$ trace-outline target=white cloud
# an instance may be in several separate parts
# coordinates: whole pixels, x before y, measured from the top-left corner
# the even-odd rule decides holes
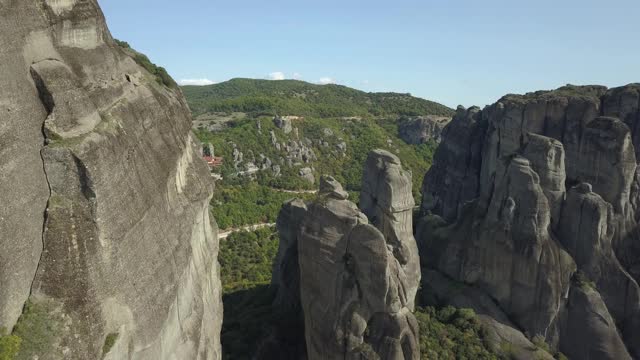
[[[273,72],[269,74],[267,78],[270,80],[284,80],[285,78],[285,74],[282,72]]]
[[[208,79],[202,78],[204,79],[183,79],[178,81],[178,84],[182,86],[189,85],[200,86],[211,85],[217,83],[213,81]]]
[[[329,77],[321,77],[318,83],[322,85],[333,84],[336,82],[335,80]]]
[[[300,80],[302,79],[302,75],[299,73],[295,72],[292,76],[292,79],[296,80]]]

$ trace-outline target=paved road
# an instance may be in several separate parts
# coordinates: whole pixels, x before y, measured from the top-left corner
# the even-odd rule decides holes
[[[268,227],[272,227],[276,225],[275,223],[260,223],[258,224],[254,224],[241,227],[237,228],[228,229],[218,234],[218,238],[221,240],[225,239],[233,233],[241,231],[254,231],[263,228]],[[318,193],[318,190],[288,190],[273,188],[269,188],[278,192],[296,194],[314,194]]]
[[[268,227],[272,227],[276,225],[275,223],[261,223],[257,224],[249,225],[238,228],[229,229],[219,233],[217,237],[221,240],[225,239],[230,235],[233,233],[241,231],[254,231],[263,228]]]
[[[273,190],[275,191],[284,193],[301,194],[314,194],[318,193],[318,190],[287,190],[269,187]]]

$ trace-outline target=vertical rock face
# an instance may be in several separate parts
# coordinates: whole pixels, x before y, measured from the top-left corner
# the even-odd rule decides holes
[[[434,164],[424,179],[422,211],[425,216],[418,225],[418,239],[422,254],[430,266],[456,280],[475,285],[495,300],[508,317],[531,338],[539,334],[572,358],[620,359],[640,356],[640,301],[637,271],[639,248],[637,206],[639,198],[636,156],[635,130],[638,125],[638,84],[610,90],[599,86],[578,87],[568,86],[554,91],[533,93],[522,96],[508,95],[495,104],[484,109],[459,110],[451,124],[445,129],[443,140],[436,153]],[[593,290],[571,281],[571,277],[586,278]],[[580,341],[590,342],[593,346],[577,346]],[[599,313],[599,320],[591,315]]]
[[[281,300],[287,296],[293,300],[299,292],[304,321],[308,359],[419,359],[418,325],[412,313],[420,278],[420,269],[415,240],[412,234],[412,221],[413,199],[411,195],[411,175],[403,170],[397,157],[385,151],[378,150],[370,154],[365,168],[361,201],[362,210],[348,200],[348,194],[336,180],[326,176],[321,179],[319,200],[308,204],[296,201],[285,204],[279,218],[281,241],[276,267],[278,271],[276,307],[288,301]],[[286,280],[283,271],[290,264],[297,261],[300,273],[287,275],[291,279],[299,278],[299,284]]]
[[[3,85],[0,92],[0,194],[4,200],[0,212],[0,281],[0,327],[13,328],[20,316],[26,300],[47,305],[62,325],[55,332],[45,354],[35,354],[41,359],[170,359],[174,358],[215,359],[220,357],[219,333],[222,320],[217,255],[216,225],[207,208],[213,189],[207,167],[200,159],[198,147],[190,132],[190,113],[179,91],[162,85],[113,42],[96,0],[38,1],[18,2],[1,0],[0,5],[0,75]],[[104,346],[108,336],[116,342],[110,347]]]
[[[441,142],[436,151],[436,160],[424,180],[423,187],[423,209],[432,210],[451,222],[456,219],[462,206],[467,202],[476,198],[479,192],[479,177],[481,162],[481,151],[484,139],[484,133],[487,121],[482,119],[480,109],[476,107],[470,108],[469,110],[459,107],[452,121],[443,131],[443,137],[446,141]]]
[[[400,138],[409,144],[423,144],[431,140],[438,143],[442,140],[442,133],[447,124],[451,121],[451,117],[426,116],[421,117],[403,117],[398,120],[398,130]]]

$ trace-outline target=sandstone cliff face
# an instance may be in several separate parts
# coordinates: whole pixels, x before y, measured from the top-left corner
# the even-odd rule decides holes
[[[222,320],[217,255],[217,227],[207,208],[213,187],[205,164],[199,158],[198,146],[190,133],[190,113],[179,91],[159,84],[154,77],[139,66],[114,43],[95,0],[44,0],[19,2],[0,0],[0,77],[4,86],[0,87],[0,189],[3,205],[0,209],[0,327],[12,328],[18,320],[26,300],[49,308],[53,323],[58,324],[46,354],[35,354],[41,359],[170,359],[174,358],[215,359],[220,357],[219,333]],[[106,355],[102,351],[108,334],[117,339]]]
[[[433,166],[424,179],[422,211],[427,216],[419,222],[417,237],[425,263],[452,278],[476,286],[496,301],[502,311],[529,337],[540,336],[572,358],[621,359],[640,356],[640,301],[637,272],[639,248],[637,204],[640,197],[636,161],[638,114],[638,85],[631,85],[610,91],[603,87],[566,87],[550,92],[539,92],[521,96],[509,95],[483,110],[459,108],[456,116],[444,132],[443,142],[437,151]],[[594,289],[585,290],[585,281],[593,284]],[[591,317],[598,313],[599,321]]]
[[[418,323],[412,313],[420,278],[420,269],[415,240],[412,233],[412,212],[414,203],[411,194],[411,174],[402,169],[399,159],[393,154],[379,150],[369,154],[363,178],[363,189],[360,201],[361,209],[347,199],[348,195],[337,181],[329,177],[321,178],[319,200],[308,204],[296,201],[285,204],[277,224],[282,239],[276,267],[274,282],[278,289],[275,307],[289,306],[299,298],[304,324],[308,359],[419,359]],[[299,273],[294,273],[290,264],[298,263]]]

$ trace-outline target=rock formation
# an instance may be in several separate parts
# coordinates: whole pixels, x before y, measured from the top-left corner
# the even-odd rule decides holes
[[[306,167],[299,170],[299,176],[310,184],[314,184],[315,182],[315,178],[314,174],[313,169],[309,167]]]
[[[623,359],[640,358],[640,299],[638,264],[640,260],[640,239],[638,235],[640,186],[636,163],[640,137],[636,131],[640,122],[640,84],[610,90],[597,86],[568,86],[552,91],[506,96],[497,103],[482,110],[459,108],[453,120],[443,132],[443,140],[436,153],[433,166],[424,178],[422,212],[425,216],[418,224],[417,236],[424,263],[446,277],[472,285],[497,302],[502,314],[492,319],[508,318],[510,329],[520,329],[530,338],[541,337],[571,358]]]
[[[407,143],[416,145],[425,143],[432,139],[435,143],[440,143],[443,131],[447,124],[451,121],[451,117],[430,116],[412,117],[401,117],[398,121],[398,129],[399,137]]]
[[[412,234],[412,214],[414,202],[411,193],[411,174],[402,169],[399,159],[395,155],[378,149],[369,155],[363,177],[363,189],[360,201],[362,210],[348,200],[348,194],[336,180],[325,175],[321,178],[319,200],[307,204],[297,199],[284,205],[278,220],[281,242],[274,270],[273,284],[278,290],[274,305],[276,309],[296,309],[296,303],[302,311],[299,321],[304,323],[308,359],[419,359],[418,325],[412,313],[420,276],[420,268],[416,244]]]
[[[3,200],[0,215],[0,328],[12,329],[19,319],[26,302],[46,308],[52,326],[45,353],[31,353],[27,344],[44,339],[22,339],[24,358],[57,359],[220,359],[219,333],[222,319],[217,258],[216,225],[208,210],[213,187],[206,165],[200,158],[200,145],[192,137],[190,112],[178,89],[162,85],[163,81],[136,64],[129,51],[117,46],[107,28],[96,0],[0,1],[0,76],[3,85],[0,89],[0,194]]]
[[[273,120],[275,126],[280,129],[286,134],[289,134],[293,130],[291,118],[285,117],[275,116]]]

